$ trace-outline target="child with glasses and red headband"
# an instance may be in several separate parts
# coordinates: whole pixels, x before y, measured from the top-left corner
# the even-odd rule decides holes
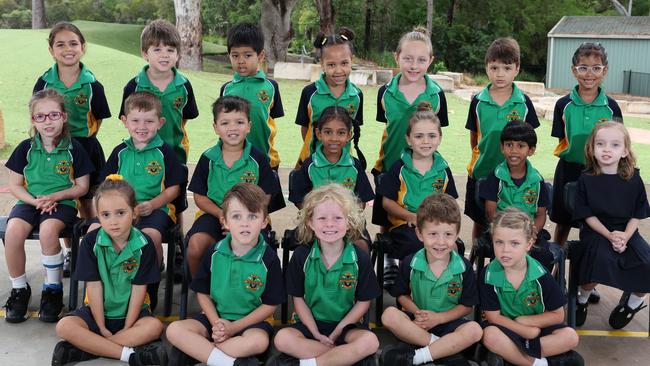
[[[9,171],[9,189],[18,201],[11,211],[7,224],[5,239],[5,257],[12,286],[11,293],[4,307],[6,321],[16,323],[26,320],[31,291],[27,281],[25,269],[26,258],[24,244],[33,229],[38,226],[45,275],[38,318],[45,322],[57,322],[63,306],[62,272],[64,257],[58,237],[63,229],[73,223],[77,215],[78,199],[88,191],[89,183],[89,173],[93,172],[93,167],[82,146],[69,136],[63,96],[53,89],[45,89],[34,94],[29,103],[31,118],[30,138],[23,141],[16,147],[6,164]]]

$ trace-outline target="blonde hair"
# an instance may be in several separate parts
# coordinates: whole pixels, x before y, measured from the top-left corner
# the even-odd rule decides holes
[[[314,189],[305,196],[302,208],[298,213],[298,225],[296,231],[298,241],[305,244],[310,244],[314,239],[314,231],[307,225],[313,215],[315,208],[327,200],[331,200],[341,207],[347,222],[346,240],[353,241],[361,237],[365,224],[365,220],[361,206],[359,201],[352,191],[339,184],[333,183]]]
[[[430,122],[435,125],[440,136],[442,136],[442,132],[441,125],[440,121],[436,114],[434,113],[430,102],[424,101],[418,104],[415,111],[409,119],[406,131],[406,135],[409,136],[413,127],[418,123],[422,121]]]
[[[509,207],[504,210],[497,213],[490,225],[490,232],[492,236],[497,228],[506,228],[516,230],[523,230],[527,240],[533,239],[534,227],[534,221],[526,212],[514,207]]]
[[[631,148],[631,139],[629,133],[623,124],[623,123],[611,120],[596,124],[591,133],[585,146],[584,153],[585,151],[586,169],[588,171],[594,175],[599,175],[603,173],[595,157],[594,148],[596,135],[598,131],[609,128],[613,128],[618,130],[623,134],[625,147],[628,151],[627,157],[622,157],[619,162],[617,172],[620,177],[626,180],[632,179],[636,166],[636,160]]]
[[[412,31],[403,34],[400,39],[396,50],[396,54],[400,55],[404,43],[410,41],[419,41],[424,43],[428,47],[429,51],[429,56],[432,57],[433,55],[433,49],[432,45],[431,38],[426,28],[421,26],[415,26]]]

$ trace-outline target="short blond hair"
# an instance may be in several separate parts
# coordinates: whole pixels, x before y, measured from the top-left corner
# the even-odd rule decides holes
[[[514,207],[507,207],[507,208],[497,213],[490,225],[490,233],[493,235],[497,227],[506,228],[516,230],[522,230],[524,233],[527,240],[532,239],[534,234],[534,221],[526,212]]]

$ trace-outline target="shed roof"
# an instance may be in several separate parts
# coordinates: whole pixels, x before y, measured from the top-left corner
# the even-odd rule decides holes
[[[630,17],[622,16],[564,16],[551,30],[548,34],[549,38],[557,37],[570,38],[611,38],[634,39],[650,39],[650,16],[634,16]]]

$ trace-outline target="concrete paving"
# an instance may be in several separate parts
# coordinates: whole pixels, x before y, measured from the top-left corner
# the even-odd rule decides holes
[[[650,365],[650,341],[647,337],[648,323],[648,311],[644,310],[621,332],[612,332],[607,323],[609,313],[619,300],[620,290],[598,286],[603,298],[600,304],[590,306],[586,324],[580,330],[580,343],[576,350],[582,354],[588,365]],[[52,350],[58,340],[55,334],[53,324],[46,324],[36,320],[43,274],[40,262],[40,250],[37,242],[30,241],[26,244],[27,256],[27,275],[34,292],[31,302],[30,310],[34,312],[34,316],[22,324],[10,324],[0,320],[0,365],[10,365],[33,366],[50,364]],[[290,203],[288,207],[271,215],[273,226],[280,237],[285,228],[294,228],[297,210]],[[2,191],[2,187],[6,187],[8,173],[3,163],[0,168],[0,214],[7,214],[15,201],[10,194]],[[4,256],[4,251],[0,251],[0,306],[4,303],[10,292],[10,288]],[[460,235],[466,242],[470,239],[471,221],[464,216]],[[196,209],[190,197],[190,207],[185,214],[185,232],[189,229]],[[466,177],[456,176],[457,188],[461,197],[458,201],[462,208],[464,201],[464,190]],[[395,341],[383,327],[376,330],[383,346]],[[172,314],[177,316],[180,296],[180,285],[174,287],[174,305]],[[102,359],[83,363],[85,365],[118,365],[124,363]],[[650,220],[644,220],[640,226],[640,232],[645,238],[650,238]],[[286,197],[288,169],[282,168],[280,174]],[[394,304],[394,299],[384,292],[384,305]],[[198,311],[198,305],[191,297],[190,306],[190,313]],[[367,228],[374,235],[379,229],[370,223]],[[164,283],[160,289],[159,300],[163,299]],[[365,213],[369,222],[371,209],[367,207]],[[553,233],[553,224],[549,223],[546,229]],[[574,229],[570,238],[577,238],[577,233]],[[64,280],[65,289],[68,290],[68,280]],[[162,312],[159,306],[156,316]],[[67,292],[63,301],[67,303]],[[279,319],[279,310],[275,317]]]

